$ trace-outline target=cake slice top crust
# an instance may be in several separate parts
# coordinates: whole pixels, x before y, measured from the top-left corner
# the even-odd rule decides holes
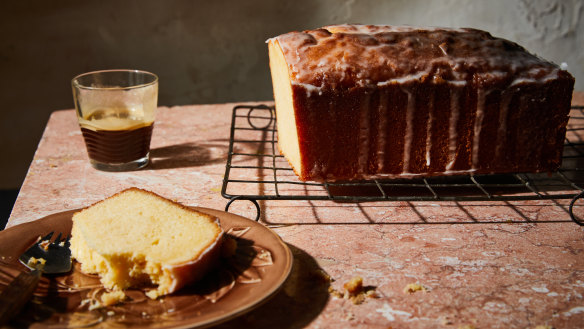
[[[510,41],[492,36],[487,32],[474,29],[422,28],[398,26],[364,25],[333,25],[313,30],[286,33],[268,41],[277,40],[289,66],[291,83],[334,90],[416,81],[420,82],[465,84],[469,82],[480,85],[486,81],[496,81],[506,86],[527,82],[545,82],[564,74],[573,79],[568,72],[562,70],[555,64],[544,60],[528,52],[522,47]]]
[[[213,246],[223,233],[217,218],[204,214],[171,201],[149,191],[133,188],[121,192],[111,197],[97,203],[75,214],[73,218],[74,224],[78,226],[85,241],[90,248],[102,255],[118,255],[122,254],[133,255],[139,254],[144,256],[147,261],[153,261],[168,265],[175,265],[196,260],[207,250]]]

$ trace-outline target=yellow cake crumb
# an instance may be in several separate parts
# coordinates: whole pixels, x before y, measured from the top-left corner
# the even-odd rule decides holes
[[[412,294],[419,291],[426,292],[429,290],[424,286],[419,283],[410,283],[409,285],[408,283],[404,289],[404,293]]]
[[[330,286],[328,290],[333,297],[342,298],[350,300],[353,304],[357,305],[361,304],[368,298],[377,298],[378,296],[375,290],[375,287],[364,287],[362,278],[358,276],[354,277],[343,285],[343,292],[337,290]]]
[[[553,329],[553,327],[548,325],[539,325],[534,328],[536,329]]]
[[[156,299],[162,295],[156,290],[150,290],[146,292],[145,291],[145,295],[151,299],[155,300]]]
[[[27,266],[34,268],[35,268],[38,266],[42,268],[46,263],[46,259],[42,258],[40,258],[30,257],[28,261],[27,262]]]
[[[344,289],[351,295],[355,295],[360,293],[363,289],[363,280],[361,277],[357,276],[355,277],[354,277],[343,285]]]
[[[359,305],[363,303],[367,297],[365,294],[361,293],[358,294],[353,296],[351,296],[349,297],[349,301],[350,299],[352,303],[356,305]]]
[[[365,292],[365,296],[371,298],[378,298],[379,296],[375,290],[373,289],[369,289],[371,290],[366,290]]]
[[[121,291],[110,291],[112,292],[107,292],[102,294],[100,298],[103,305],[104,306],[109,306],[117,304],[124,301],[126,298],[125,292]]]
[[[38,245],[39,245],[39,247],[46,251],[48,251],[50,243],[51,242],[47,240],[44,240],[40,241]]]
[[[343,298],[344,296],[345,295],[341,292],[335,289],[332,286],[328,288],[328,292],[333,296],[337,298]]]

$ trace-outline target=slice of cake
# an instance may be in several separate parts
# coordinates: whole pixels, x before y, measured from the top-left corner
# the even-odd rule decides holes
[[[279,148],[301,180],[323,181],[521,172],[551,172],[559,169],[574,82],[574,78],[559,66],[533,55],[517,44],[475,29],[428,28],[363,25],[336,25],[300,32],[290,32],[268,40],[271,73],[275,100]]]
[[[174,292],[183,286],[199,279],[213,266],[220,256],[223,231],[217,218],[199,212],[150,192],[136,188],[132,188],[123,191],[74,214],[71,241],[72,256],[81,264],[81,270],[86,273],[98,274],[104,287],[115,290],[153,285],[157,286],[156,290],[149,291],[148,296],[153,298]]]

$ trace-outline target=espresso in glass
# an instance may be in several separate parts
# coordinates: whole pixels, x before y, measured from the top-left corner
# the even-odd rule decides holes
[[[124,163],[133,161],[141,158],[148,157],[153,127],[153,122],[144,122],[138,118],[133,117],[130,109],[121,108],[123,109],[107,109],[95,111],[87,117],[80,121],[80,125],[83,137],[84,137],[89,157],[96,161],[104,163]]]
[[[114,70],[94,72],[76,77],[73,81],[73,89],[79,123],[91,165],[97,169],[108,171],[122,171],[139,169],[147,165],[149,161],[150,144],[154,123],[154,115],[157,104],[157,76],[142,71]]]

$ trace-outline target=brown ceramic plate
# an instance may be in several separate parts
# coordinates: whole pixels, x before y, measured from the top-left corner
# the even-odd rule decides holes
[[[98,278],[80,273],[78,263],[71,272],[65,275],[42,279],[32,301],[12,323],[16,326],[29,326],[35,328],[58,327],[92,327],[187,328],[200,328],[218,324],[242,314],[260,305],[277,292],[289,275],[292,265],[292,254],[289,248],[273,231],[252,220],[229,213],[211,209],[194,207],[195,209],[218,217],[227,235],[238,240],[236,254],[222,259],[222,264],[210,273],[201,282],[158,300],[151,300],[144,296],[144,290],[127,290],[128,300],[122,304],[94,309],[105,290],[99,283]],[[0,232],[0,286],[4,286],[24,268],[18,261],[18,256],[40,236],[52,231],[70,233],[74,210],[51,215],[30,223],[15,226]]]

